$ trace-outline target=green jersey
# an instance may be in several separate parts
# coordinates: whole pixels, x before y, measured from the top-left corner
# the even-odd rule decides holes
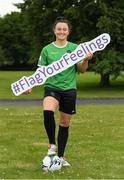
[[[78,45],[70,42],[67,42],[65,46],[61,47],[58,46],[53,43],[55,42],[53,42],[43,48],[40,55],[38,63],[38,66],[46,66],[58,60],[66,53],[70,53],[76,49],[77,46]],[[45,87],[51,87],[64,90],[75,89],[76,89],[76,66],[74,65],[65,70],[60,73],[57,74],[53,76],[48,78],[45,83]]]

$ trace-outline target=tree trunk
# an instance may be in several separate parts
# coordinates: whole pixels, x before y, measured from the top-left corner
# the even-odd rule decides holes
[[[100,86],[104,86],[102,87],[109,86],[110,85],[109,74],[101,74]]]

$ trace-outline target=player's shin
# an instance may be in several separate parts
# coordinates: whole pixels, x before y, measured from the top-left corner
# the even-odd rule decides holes
[[[47,133],[50,145],[51,144],[55,144],[55,128],[56,128],[54,116],[54,112],[49,110],[44,110],[43,114],[44,116],[44,123],[45,129]]]

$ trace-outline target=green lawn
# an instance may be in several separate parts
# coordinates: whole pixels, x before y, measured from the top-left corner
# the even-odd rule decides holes
[[[124,105],[84,105],[80,106],[77,106],[77,114],[73,116],[73,117],[70,129],[70,136],[68,144],[66,151],[66,156],[72,165],[70,168],[64,168],[60,171],[52,173],[46,173],[41,170],[40,165],[41,159],[45,156],[47,149],[47,140],[45,132],[43,127],[42,116],[42,112],[41,114],[42,107],[31,107],[33,106],[25,107],[0,107],[0,179],[123,179],[124,177]],[[56,114],[56,118],[58,118],[58,114]]]
[[[111,86],[109,87],[103,88],[99,86],[100,77],[99,75],[94,73],[95,72],[85,72],[87,73],[77,75],[77,82],[78,94],[78,98],[124,98],[124,77],[119,76],[116,80],[112,80],[111,78]],[[27,76],[31,75],[35,72],[29,71],[12,71],[14,72],[8,71],[1,71],[0,74],[0,99],[42,99],[43,95],[43,86],[38,86],[33,88],[33,92],[29,95],[21,95],[17,97],[13,94],[10,87],[11,83],[12,83],[18,80],[23,76]]]

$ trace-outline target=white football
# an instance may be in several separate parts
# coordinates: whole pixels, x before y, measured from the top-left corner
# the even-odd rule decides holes
[[[51,160],[50,156],[45,156],[42,162],[42,168],[44,171],[48,171],[51,164]]]
[[[52,163],[49,168],[49,171],[56,171],[61,169],[62,165],[60,158],[57,156],[53,156]]]
[[[60,170],[62,166],[60,158],[58,156],[54,155],[55,156],[45,156],[43,160],[42,169],[45,171],[55,171]]]

